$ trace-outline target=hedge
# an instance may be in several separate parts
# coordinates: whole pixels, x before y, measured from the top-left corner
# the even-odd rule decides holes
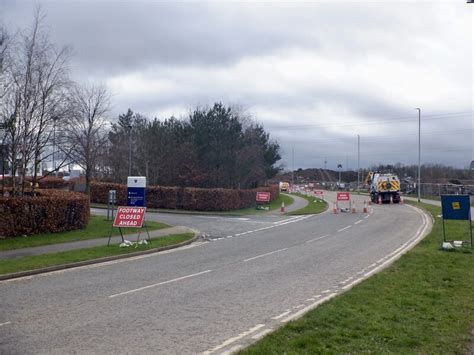
[[[249,190],[240,190],[216,188],[214,189],[192,188],[150,186],[146,188],[146,203],[148,208],[175,209],[201,211],[226,211],[255,206],[256,191],[261,191],[270,192],[272,201],[278,198],[279,192],[277,184],[272,186]],[[117,190],[117,205],[127,205],[127,186],[120,184],[93,182],[91,185],[91,202],[106,204],[108,200],[108,190]]]
[[[88,196],[83,194],[66,191],[56,190],[37,190],[37,196],[33,197],[29,196],[19,197],[0,197],[0,237],[6,237],[28,235],[49,232],[57,232],[83,228],[87,225],[90,215],[90,204]]]
[[[48,176],[43,178],[38,177],[38,187],[41,189],[67,189],[70,184],[61,177]],[[5,187],[11,187],[13,183],[13,178],[10,176],[5,176]],[[28,176],[24,179],[27,181],[26,187],[29,188],[31,187],[31,183],[34,177]],[[15,177],[17,183],[18,185],[20,181],[20,177]],[[1,181],[0,184],[1,186]]]

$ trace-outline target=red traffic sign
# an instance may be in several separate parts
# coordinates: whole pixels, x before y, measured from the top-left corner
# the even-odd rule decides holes
[[[123,227],[132,228],[141,228],[145,217],[146,207],[138,207],[118,206],[113,225],[113,227],[117,227],[119,228]]]
[[[323,191],[319,190],[315,190],[314,193],[314,195],[320,197],[318,196],[323,196]]]
[[[256,201],[259,202],[270,202],[270,193],[268,192],[257,192],[256,195]]]
[[[337,201],[350,201],[350,193],[348,192],[338,192],[337,195]]]

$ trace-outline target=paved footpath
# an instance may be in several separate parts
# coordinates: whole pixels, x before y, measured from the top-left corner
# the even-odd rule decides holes
[[[91,239],[79,241],[47,245],[42,246],[18,249],[3,251],[0,252],[0,260],[12,259],[14,258],[35,255],[54,253],[71,250],[82,249],[106,245],[108,241],[107,237],[103,238]],[[180,226],[173,227],[150,231],[150,236],[152,239],[173,234],[192,233],[196,232],[189,228]],[[132,241],[137,241],[138,237],[138,233],[136,234],[130,234],[124,235],[124,239]],[[118,245],[121,241],[120,235],[111,237],[111,245]],[[146,239],[147,237],[146,231],[142,231],[140,235],[141,240]]]

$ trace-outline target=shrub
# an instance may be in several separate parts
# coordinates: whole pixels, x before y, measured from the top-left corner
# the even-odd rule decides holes
[[[38,190],[37,196],[12,197],[8,198],[4,197],[0,197],[0,236],[5,237],[36,234],[47,232],[57,232],[83,228],[87,225],[90,214],[90,205],[88,196],[79,193],[57,190]]]
[[[255,206],[256,191],[263,191],[270,192],[272,201],[278,198],[279,190],[277,184],[272,186],[249,190],[240,190],[216,188],[212,189],[151,186],[146,188],[146,205],[150,208],[179,209],[201,211],[226,211]],[[126,205],[127,201],[127,187],[121,184],[105,183],[95,182],[91,184],[91,202],[106,204],[108,200],[108,190],[117,190],[117,205]]]
[[[60,177],[52,176],[48,176],[43,178],[39,177],[37,181],[39,189],[66,189],[69,185],[67,181]],[[10,176],[5,176],[5,187],[9,187],[13,185],[13,178]],[[32,175],[25,178],[26,182],[25,188],[30,188],[33,180]],[[20,178],[16,176],[15,180],[18,185],[20,181]]]

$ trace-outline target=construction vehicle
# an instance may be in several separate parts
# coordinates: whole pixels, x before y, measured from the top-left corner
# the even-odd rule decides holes
[[[289,190],[290,184],[287,182],[280,182],[280,191],[283,192],[289,192]]]
[[[372,203],[391,203],[400,203],[400,181],[397,175],[390,173],[373,172],[369,172],[363,184],[369,185],[369,190]]]

